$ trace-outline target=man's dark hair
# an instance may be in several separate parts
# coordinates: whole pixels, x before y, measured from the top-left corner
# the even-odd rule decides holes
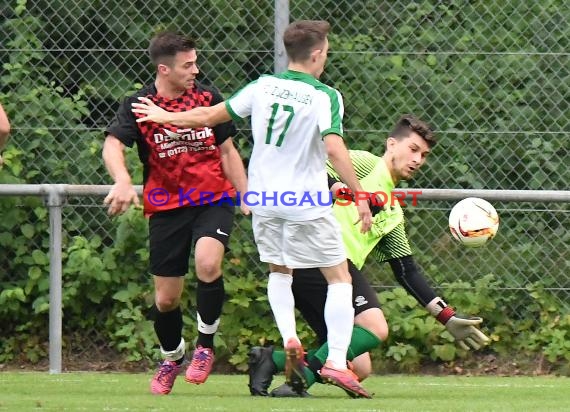
[[[436,142],[435,134],[430,125],[411,114],[404,114],[398,121],[389,136],[398,139],[407,138],[411,132],[415,132],[425,140],[430,148],[436,145],[437,141]]]
[[[151,62],[156,66],[159,64],[171,64],[177,53],[189,51],[196,49],[196,41],[192,39],[176,33],[168,31],[164,31],[157,34],[151,39],[149,47],[149,53]]]
[[[287,55],[290,61],[295,62],[302,62],[306,60],[310,57],[312,51],[319,46],[323,46],[331,26],[328,22],[320,20],[300,20],[290,24],[286,29],[283,36],[283,40]]]

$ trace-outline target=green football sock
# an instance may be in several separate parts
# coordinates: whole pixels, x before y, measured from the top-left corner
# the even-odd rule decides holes
[[[377,336],[370,331],[358,325],[354,325],[350,344],[347,353],[347,359],[350,360],[377,347],[382,342]],[[307,354],[307,360],[311,368],[307,367],[304,368],[308,388],[316,382],[317,378],[315,371],[319,369],[325,363],[328,356],[328,344],[324,343],[318,350],[309,350]],[[272,356],[278,372],[285,370],[285,351],[274,351]]]
[[[358,325],[354,325],[351,340],[347,354],[347,359],[351,360],[364,353],[368,352],[378,346],[382,341],[374,334],[370,331]],[[328,343],[324,343],[317,351],[314,355],[314,358],[316,358],[323,364],[325,363],[328,356]]]
[[[304,368],[304,372],[307,384],[307,388],[311,387],[316,381],[316,377],[314,372],[306,366]]]
[[[354,325],[351,340],[347,353],[347,359],[351,360],[363,353],[365,353],[378,346],[382,342],[376,335],[361,326]],[[317,371],[321,369],[328,356],[328,344],[324,343],[316,352],[309,352],[307,359],[309,365],[305,371],[305,375],[307,378],[307,386],[309,387],[318,380],[320,381]]]
[[[307,360],[314,358],[315,354],[318,350],[319,349],[309,349],[308,351],[307,349],[307,354],[306,356]]]
[[[312,386],[317,380],[318,376],[309,368],[311,367],[305,367],[304,373],[307,380],[307,386],[308,388]],[[308,349],[306,357],[308,363],[310,359],[314,359],[315,355],[318,350],[319,349]]]
[[[272,359],[276,367],[276,371],[281,372],[285,370],[285,363],[286,359],[285,352],[281,351],[274,350],[272,354]],[[314,373],[309,368],[305,366],[304,371],[307,382],[308,387],[315,383],[316,377]],[[308,351],[307,357],[314,357],[315,349],[313,349]]]
[[[272,359],[276,367],[276,372],[281,372],[285,370],[285,362],[286,358],[285,353],[284,351],[280,351],[274,350],[272,354]],[[314,358],[314,356],[318,349],[311,349],[307,351],[307,360]]]
[[[285,364],[286,358],[285,353],[284,351],[280,351],[274,350],[272,354],[272,359],[276,367],[276,372],[280,372],[285,370]]]

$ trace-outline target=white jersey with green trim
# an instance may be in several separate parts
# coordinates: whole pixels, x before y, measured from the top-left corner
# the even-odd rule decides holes
[[[280,74],[263,76],[245,86],[226,101],[226,107],[234,120],[250,116],[254,145],[248,169],[248,203],[253,212],[262,216],[277,217],[297,221],[311,220],[330,213],[331,201],[327,183],[326,162],[326,152],[323,137],[329,134],[343,136],[342,119],[344,112],[342,97],[338,91],[322,83],[309,74],[289,70]]]

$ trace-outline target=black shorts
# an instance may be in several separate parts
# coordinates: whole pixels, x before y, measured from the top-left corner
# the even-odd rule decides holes
[[[212,237],[221,242],[227,250],[229,239],[233,225],[234,213],[234,207],[226,202],[219,204],[214,203],[209,205],[186,207],[155,213],[149,218],[150,268],[150,273],[154,275],[174,277],[183,276],[188,272],[190,255],[192,247],[200,237]]]
[[[295,306],[300,312],[303,317],[316,334],[321,345],[327,341],[327,329],[324,317],[324,309],[326,298],[328,285],[326,280],[318,268],[310,269],[295,269],[293,272],[293,279],[292,288],[295,300]],[[351,261],[348,261],[349,271],[352,277],[353,293],[353,306],[355,310],[355,316],[364,311],[371,308],[381,308],[377,295],[366,278],[354,265]]]

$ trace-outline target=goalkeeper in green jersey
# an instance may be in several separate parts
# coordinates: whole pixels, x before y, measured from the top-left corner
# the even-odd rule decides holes
[[[353,196],[339,180],[335,171],[329,167],[329,188],[338,197],[333,207],[334,213],[341,226],[353,287],[353,305],[355,310],[354,327],[347,358],[351,360],[354,373],[362,380],[372,372],[369,352],[388,337],[388,327],[375,292],[360,270],[369,254],[379,262],[388,262],[398,282],[448,330],[463,349],[477,349],[489,342],[489,338],[477,328],[483,319],[461,317],[434,292],[414,260],[404,227],[404,217],[399,202],[390,202],[390,195],[400,181],[410,179],[425,162],[430,150],[436,143],[433,132],[428,124],[411,115],[404,115],[398,121],[387,139],[385,153],[381,158],[365,151],[350,151],[354,168],[364,190],[386,195],[371,201],[373,216],[372,230],[363,234],[354,223],[359,219],[355,205],[348,205]],[[327,282],[316,269],[295,269],[292,286],[297,308],[318,337],[321,348],[307,354],[305,373],[308,386],[320,380],[318,372],[326,359],[328,348],[326,341],[327,332],[324,316],[324,308],[327,290]],[[284,369],[285,354],[272,348],[259,346],[251,349],[249,355],[249,383],[250,393],[255,396],[266,396],[274,374]],[[285,384],[271,391],[271,396],[307,396],[306,392],[296,392]]]

